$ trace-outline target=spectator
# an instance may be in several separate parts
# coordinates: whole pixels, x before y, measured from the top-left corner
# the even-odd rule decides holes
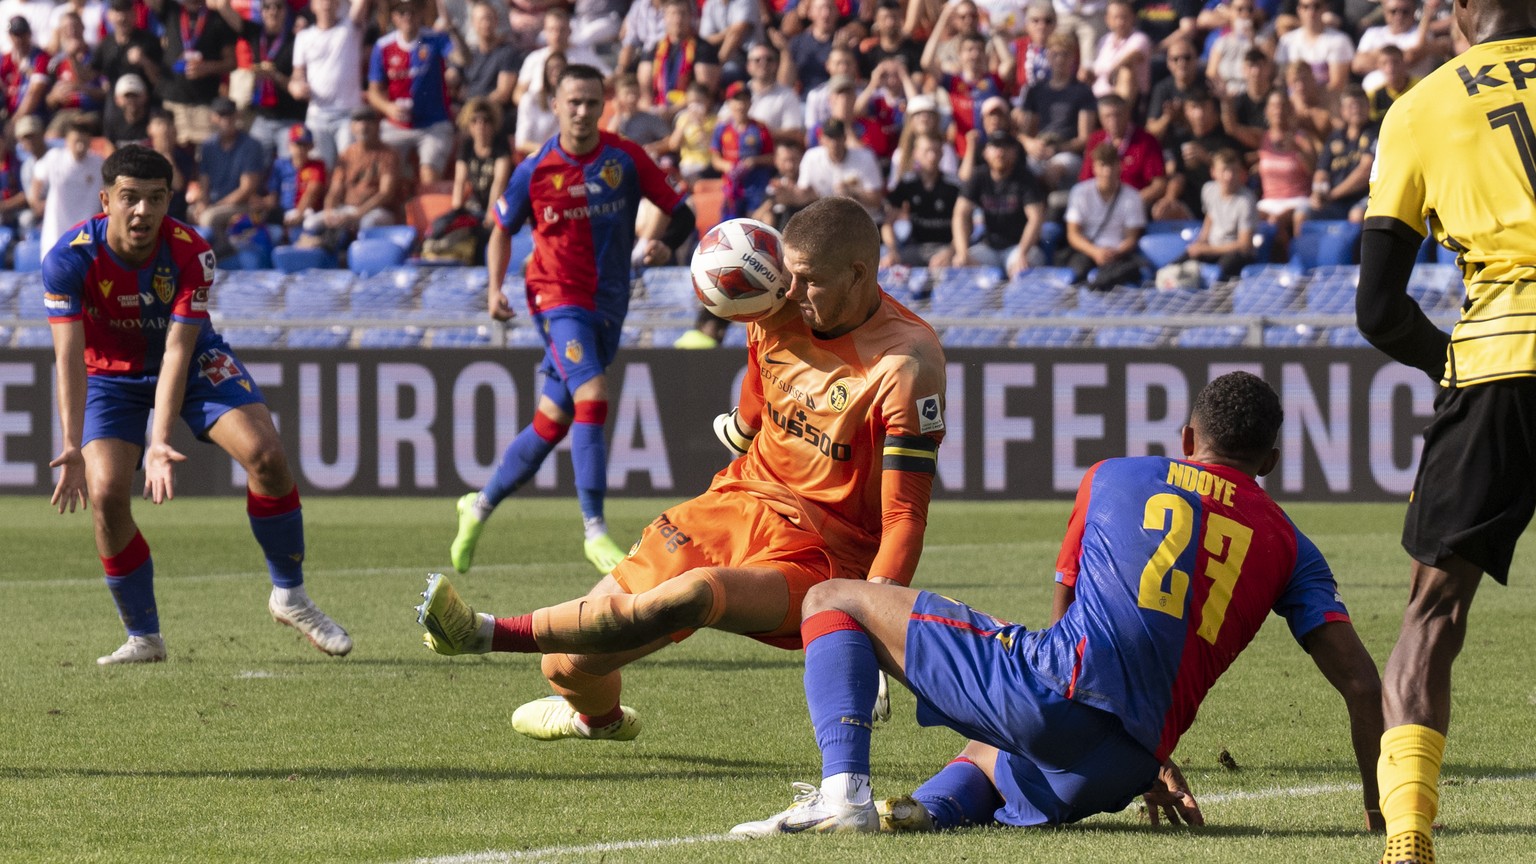
[[[953,181],[958,178],[959,160],[953,146],[944,139],[936,101],[932,96],[921,94],[911,98],[908,103],[905,120],[892,161],[887,187],[892,188],[916,171],[915,148],[916,142],[921,136],[931,135],[939,139],[941,150],[939,166],[941,173]]]
[[[574,0],[571,22],[571,44],[579,48],[589,48],[596,51],[614,41],[620,33],[623,13],[629,4],[623,0]]]
[[[543,83],[534,94],[520,103],[514,140],[515,161],[538,151],[559,129],[552,102],[556,82],[567,66],[567,56],[561,52],[552,52],[545,55],[545,62],[539,73]]]
[[[512,155],[505,138],[498,133],[500,121],[494,105],[485,99],[472,99],[459,111],[458,124],[461,141],[457,156],[451,204],[453,209],[472,213],[482,221],[486,236],[495,224],[492,204],[505,188],[512,172]]]
[[[832,119],[822,125],[820,143],[806,151],[800,166],[799,185],[816,193],[817,197],[845,196],[853,198],[870,212],[877,225],[883,221],[883,185],[877,160],[870,150],[862,146],[849,146],[847,126],[841,120]]]
[[[970,143],[978,137],[968,134],[982,126],[982,105],[989,97],[1005,95],[1005,86],[1000,78],[988,70],[985,39],[978,34],[970,34],[961,37],[959,50],[960,58],[958,76],[942,72],[936,61],[936,42],[930,41],[924,55],[924,68],[948,96],[953,114],[956,152],[963,159]]]
[[[1412,0],[1383,0],[1380,6],[1387,23],[1366,29],[1361,36],[1350,66],[1355,75],[1363,77],[1362,87],[1369,92],[1381,85],[1380,63],[1381,49],[1389,45],[1397,47],[1402,54],[1409,77],[1421,78],[1436,68],[1449,54],[1449,40],[1431,35],[1431,25],[1441,6],[1441,0],[1425,0],[1421,14],[1415,22],[1418,4]]]
[[[1149,100],[1146,129],[1163,144],[1175,139],[1188,136],[1189,130],[1186,122],[1184,107],[1196,90],[1207,90],[1208,86],[1194,45],[1183,38],[1175,38],[1170,42],[1166,55],[1166,59],[1170,73],[1153,87]]]
[[[652,152],[660,148],[651,147],[657,142],[663,141],[670,136],[670,127],[659,115],[640,109],[641,86],[635,75],[623,72],[615,80],[614,111],[609,120],[605,130],[626,137]]]
[[[1219,264],[1218,281],[1227,281],[1239,277],[1241,269],[1254,261],[1253,237],[1257,220],[1257,212],[1253,194],[1247,186],[1247,175],[1242,158],[1236,150],[1228,148],[1217,151],[1212,158],[1212,179],[1204,184],[1201,190],[1201,202],[1204,215],[1202,225],[1195,239],[1187,246],[1186,259]]]
[[[1255,0],[1233,0],[1226,8],[1230,9],[1230,24],[1225,26],[1210,45],[1206,69],[1207,78],[1216,83],[1221,93],[1231,96],[1236,96],[1245,90],[1245,59],[1247,52],[1256,48],[1259,25],[1259,14]]]
[[[108,35],[96,45],[92,63],[109,81],[117,82],[128,73],[138,75],[148,88],[151,98],[161,82],[163,49],[160,41],[151,34],[138,26],[134,0],[111,0],[105,15],[108,25]]]
[[[1099,42],[1106,32],[1106,3],[1102,0],[1053,0],[1060,30],[1074,36],[1078,41],[1078,56],[1083,59],[1095,56]],[[1081,73],[1086,84],[1092,82],[1086,66]]]
[[[1262,49],[1253,48],[1244,57],[1244,90],[1236,96],[1224,100],[1222,104],[1222,120],[1225,131],[1242,144],[1245,153],[1250,154],[1258,149],[1266,130],[1265,105],[1274,86],[1274,64]]]
[[[1122,97],[1112,94],[1098,99],[1098,117],[1101,128],[1089,136],[1085,146],[1086,152],[1092,153],[1101,142],[1111,144],[1117,151],[1116,165],[1120,168],[1122,181],[1142,197],[1145,208],[1149,208],[1164,197],[1167,187],[1166,169],[1161,146],[1146,130],[1131,123],[1131,108]],[[1091,160],[1085,163],[1079,174],[1079,181],[1090,179],[1097,163]]]
[[[182,142],[199,146],[215,134],[215,121],[210,105],[218,97],[224,77],[236,67],[235,46],[238,37],[221,15],[211,14],[205,0],[165,0],[160,16],[165,33],[163,62],[169,65],[169,72],[155,88],[165,107],[175,115],[176,128]]]
[[[1124,94],[1131,87],[1138,100],[1150,91],[1150,60],[1153,47],[1149,38],[1136,29],[1136,14],[1131,0],[1109,0],[1105,8],[1105,22],[1107,31],[1099,41],[1088,69],[1095,96],[1101,97],[1114,93]]]
[[[805,107],[797,92],[777,81],[781,53],[769,43],[759,43],[750,48],[747,57],[749,77],[746,83],[752,95],[750,116],[767,126],[776,142],[794,139],[803,141],[805,136]],[[728,109],[722,106],[722,113]]]
[[[33,40],[33,45],[51,54],[48,47],[53,41],[53,33],[51,19],[56,7],[54,0],[5,0],[0,6],[0,20],[8,21],[13,17],[22,17],[27,20]],[[14,48],[8,32],[0,37],[0,50],[8,54]]]
[[[1082,168],[1084,147],[1097,125],[1097,106],[1090,87],[1076,78],[1078,42],[1072,35],[1063,32],[1051,35],[1046,52],[1049,74],[1026,92],[1022,108],[1020,130],[1031,170],[1039,178],[1047,193],[1067,190],[1077,179]]]
[[[1350,65],[1355,52],[1354,44],[1348,35],[1324,23],[1324,0],[1298,0],[1296,8],[1300,26],[1280,37],[1275,54],[1275,62],[1283,68],[1298,60],[1307,64],[1316,79],[1331,96],[1337,94],[1350,80]]]
[[[1379,128],[1369,118],[1369,105],[1364,91],[1352,84],[1340,96],[1340,124],[1325,141],[1313,178],[1313,188],[1308,217],[1313,219],[1363,221]]]
[[[70,110],[99,115],[106,102],[105,80],[91,62],[90,49],[84,38],[84,26],[79,15],[69,12],[59,18],[59,28],[56,35],[60,48],[50,59],[47,69],[50,86],[44,99],[49,113]]]
[[[929,133],[918,136],[913,147],[914,172],[898,183],[888,198],[888,217],[882,229],[886,251],[881,266],[905,265],[939,267],[949,266],[955,246],[952,214],[956,212],[960,189],[954,182],[944,176],[940,168],[944,143],[937,135]],[[898,239],[895,224],[898,220],[907,222],[911,229],[904,243]]]
[[[976,162],[984,161],[977,142],[983,142],[999,136],[1014,136],[1014,131],[1012,118],[1007,100],[1000,96],[992,96],[983,101],[981,113],[982,120],[981,127],[966,134],[969,142],[959,168],[959,180],[964,184],[977,173]]]
[[[293,124],[286,133],[287,153],[275,160],[270,174],[265,195],[261,201],[259,209],[269,214],[268,221],[275,216],[290,239],[296,239],[305,218],[318,211],[323,205],[327,183],[327,172],[324,162],[314,156],[314,136],[303,124]]]
[[[340,0],[311,0],[310,8],[315,17],[315,24],[305,28],[294,37],[293,70],[289,90],[291,96],[308,104],[304,123],[315,138],[317,154],[329,169],[334,167],[339,153],[350,144],[350,116],[362,103],[362,44],[364,24],[373,0],[353,0],[350,11],[345,19],[338,17]]]
[[[1146,223],[1146,210],[1141,198],[1120,180],[1122,171],[1120,152],[1112,143],[1102,142],[1089,150],[1092,179],[1079,182],[1070,190],[1066,221],[1068,246],[1063,262],[1072,269],[1074,283],[1087,285],[1094,290],[1108,290],[1120,284],[1137,284],[1142,280],[1143,268],[1149,265],[1137,245]]]
[[[943,75],[959,76],[964,74],[965,64],[962,54],[965,40],[972,37],[979,38],[985,62],[986,39],[981,33],[978,6],[971,0],[958,0],[945,6],[940,12],[932,32],[926,40],[921,62],[922,68],[937,81]]]
[[[544,46],[527,53],[519,72],[514,93],[514,102],[520,106],[525,105],[524,96],[540,96],[549,85],[543,73],[548,56],[557,52],[564,57],[566,64],[583,64],[592,66],[607,76],[611,67],[590,47],[574,45],[571,41],[571,17],[568,7],[553,4],[544,11],[542,33]],[[518,33],[518,23],[513,20],[513,32]]]
[[[1201,218],[1205,187],[1212,178],[1213,155],[1225,149],[1241,150],[1241,144],[1225,132],[1220,125],[1218,100],[1214,92],[1207,90],[1195,91],[1185,103],[1187,133],[1168,140],[1168,148],[1172,155],[1170,176],[1178,178],[1179,189],[1171,191],[1184,205],[1193,218]],[[1152,218],[1159,218],[1155,212]]]
[[[688,86],[697,81],[714,93],[720,85],[720,71],[714,46],[697,35],[693,23],[693,0],[664,0],[665,33],[656,45],[650,59],[640,62],[640,77],[649,84],[649,109],[670,119],[685,103]]]
[[[1014,41],[1011,59],[1004,67],[1013,66],[1013,91],[1026,95],[1029,89],[1048,81],[1051,73],[1048,51],[1049,44],[1056,31],[1057,13],[1049,0],[1032,0],[1025,12],[1024,34]],[[1073,58],[1078,56],[1074,37]]]
[[[763,38],[759,29],[761,16],[757,0],[701,0],[699,7],[700,11],[699,36],[713,46],[721,71],[720,82],[728,84],[747,79],[746,50],[749,45]]]
[[[1023,269],[1046,263],[1038,244],[1045,216],[1045,194],[1025,164],[1019,143],[1011,134],[995,133],[987,138],[982,148],[985,170],[978,170],[965,182],[954,210],[951,230],[954,249],[952,265],[1004,267],[1010,277]],[[981,213],[983,228],[980,244],[970,243],[973,221],[977,210]]]
[[[106,110],[103,125],[103,135],[114,149],[131,144],[147,144],[149,137],[149,113],[148,90],[142,78],[129,72],[119,78],[114,86],[113,105]]]
[[[895,60],[901,64],[902,69],[910,73],[920,71],[923,46],[906,35],[902,29],[903,18],[901,4],[892,0],[881,0],[875,11],[871,36],[860,45],[858,51],[859,74],[866,79],[872,78],[877,67],[886,60]]]
[[[362,106],[353,111],[350,132],[353,141],[340,156],[327,188],[323,210],[305,219],[299,245],[327,248],[334,252],[344,250],[361,229],[398,223],[399,180],[402,176],[400,157],[394,149],[383,143],[380,129],[381,117],[372,107]]]
[[[302,123],[307,113],[307,104],[293,97],[290,88],[294,66],[294,19],[285,0],[260,0],[261,23],[240,19],[224,4],[220,12],[233,19],[231,26],[240,30],[241,45],[236,51],[248,55],[252,85],[248,104],[236,104],[243,111],[249,109],[253,114],[248,134],[262,147],[264,161],[270,164],[279,153],[287,149],[289,131],[295,123]]]
[[[865,88],[857,96],[850,114],[874,125],[871,145],[883,165],[888,165],[902,128],[906,104],[909,98],[920,93],[900,60],[892,59],[878,65]]]
[[[163,108],[151,110],[148,124],[149,146],[168,160],[172,164],[173,176],[170,186],[171,196],[168,215],[180,221],[190,222],[187,194],[189,183],[197,177],[197,158],[195,150],[190,146],[179,143],[173,114]]]
[[[835,47],[828,55],[825,65],[825,70],[828,74],[814,87],[805,87],[805,108],[804,125],[808,134],[831,116],[829,104],[832,96],[831,86],[834,80],[849,80],[857,83],[857,56],[851,49],[844,47]]]
[[[1292,103],[1282,91],[1273,92],[1266,103],[1267,130],[1260,148],[1258,166],[1261,195],[1256,207],[1266,220],[1277,228],[1277,247],[1287,250],[1290,239],[1298,233],[1311,205],[1311,181],[1317,158],[1315,140],[1311,134],[1298,127]]]
[[[13,125],[16,139],[16,151],[20,164],[19,172],[22,190],[29,199],[36,168],[43,156],[52,151],[46,139],[43,121],[35,115],[28,115],[16,119]],[[20,215],[19,219],[29,229],[37,223],[36,216],[30,207]]]
[[[6,107],[11,118],[31,115],[44,116],[46,112],[45,98],[49,89],[48,67],[51,57],[33,43],[32,28],[25,17],[18,15],[10,19],[7,31],[11,38],[12,49],[0,59],[0,83],[5,87]]]
[[[839,76],[830,81],[829,120],[839,120],[851,137],[872,152],[878,161],[886,159],[894,150],[895,142],[887,138],[886,128],[877,121],[862,114],[857,109],[859,95],[857,83],[851,78]],[[808,142],[813,147],[820,143],[821,129],[824,123],[812,129]]]
[[[33,221],[26,190],[21,177],[21,161],[10,135],[0,123],[0,224],[10,228],[19,234],[25,231]]]
[[[790,217],[820,197],[812,190],[800,183],[800,169],[806,150],[800,142],[792,140],[775,144],[774,161],[775,176],[768,184],[764,201],[751,216],[782,231]]]
[[[1379,123],[1392,103],[1418,81],[1408,74],[1403,52],[1394,45],[1385,45],[1378,52],[1380,77],[1380,84],[1376,89],[1368,91],[1371,117],[1373,122]]]
[[[676,115],[668,149],[676,154],[679,171],[685,179],[713,178],[719,176],[713,167],[710,149],[719,116],[711,110],[712,100],[710,92],[701,84],[697,82],[689,86],[686,107]]]
[[[1285,68],[1285,85],[1298,125],[1319,140],[1332,133],[1334,122],[1328,95],[1317,81],[1306,64],[1300,61],[1295,61]]]
[[[444,32],[422,28],[421,0],[392,0],[391,16],[395,29],[375,42],[370,61],[367,100],[388,121],[382,132],[383,143],[396,149],[403,165],[413,150],[417,156],[419,181],[424,186],[433,185],[444,175],[455,134],[447,97],[446,73],[449,62],[461,66],[465,58],[463,42],[455,30]]]
[[[857,72],[857,58],[850,52],[849,58],[852,62],[851,66],[834,69],[832,55],[839,17],[835,0],[808,0],[809,26],[788,40],[787,51],[790,62],[780,68],[780,82],[788,86],[798,85],[801,93],[806,94],[808,113],[805,126],[812,128],[826,116],[813,116],[810,111],[810,95],[835,75],[854,76]]]
[[[635,74],[642,58],[654,54],[654,47],[664,35],[665,25],[662,0],[634,0],[625,16],[620,33],[620,49],[617,72]]]
[[[728,117],[716,125],[711,145],[711,158],[714,168],[725,178],[723,219],[746,216],[755,211],[766,197],[767,184],[773,177],[773,139],[767,127],[749,116],[752,97],[744,82],[737,82],[729,86],[727,93]]]
[[[81,22],[80,35],[87,45],[86,54],[91,54],[100,43],[104,32],[105,4],[99,0],[61,0],[50,8],[46,32],[51,35],[43,47],[51,53],[58,53],[62,48],[61,38],[63,18],[72,14]]]
[[[64,146],[50,150],[38,160],[32,174],[29,196],[30,209],[41,224],[41,248],[44,254],[54,246],[70,227],[100,212],[101,169],[104,158],[90,150],[91,130],[86,122],[78,120],[69,125]]]
[[[230,100],[220,96],[211,107],[215,120],[216,134],[204,142],[199,153],[199,178],[200,198],[192,205],[192,216],[200,226],[212,229],[214,250],[222,255],[230,250],[221,249],[224,231],[229,222],[241,214],[249,212],[255,203],[267,174],[269,165],[258,142],[242,131],[237,106]]]
[[[470,9],[469,20],[475,46],[468,50],[466,63],[463,70],[463,93],[466,99],[484,98],[495,108],[501,123],[498,133],[505,141],[515,130],[516,105],[512,99],[524,56],[505,36],[498,26],[499,13],[491,0],[475,0]]]

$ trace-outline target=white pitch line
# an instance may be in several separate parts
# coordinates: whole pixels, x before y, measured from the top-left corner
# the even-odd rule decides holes
[[[479,852],[411,859],[410,864],[501,864],[505,862],[532,860],[549,860],[568,856],[597,854],[638,849],[662,849],[694,844],[718,842],[739,842],[741,838],[726,833],[696,836],[558,846],[524,850],[488,850]],[[1360,791],[1359,784],[1338,783],[1290,787],[1274,787],[1200,795],[1199,800],[1202,805],[1289,797],[1304,797]],[[1450,782],[1458,786],[1467,786],[1536,781],[1536,772],[1521,774],[1462,779],[1450,778]]]

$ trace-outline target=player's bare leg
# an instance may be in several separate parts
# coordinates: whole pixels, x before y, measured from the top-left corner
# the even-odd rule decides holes
[[[96,545],[106,573],[106,580],[128,635],[124,644],[111,654],[98,658],[99,665],[158,662],[166,658],[153,588],[153,564],[148,548],[133,518],[131,507],[132,484],[142,449],[139,445],[118,439],[101,438],[89,442],[82,448],[87,488],[92,511]]]
[[[1378,775],[1388,839],[1382,861],[1388,864],[1434,864],[1431,827],[1438,813],[1438,781],[1449,722],[1452,666],[1464,643],[1469,610],[1481,580],[1481,569],[1454,555],[1435,566],[1413,562],[1411,591],[1399,638],[1388,661],[1383,678],[1383,711],[1387,732],[1383,735]]]
[[[739,824],[731,832],[754,837],[800,832],[838,833],[878,831],[880,820],[872,796],[869,767],[870,735],[881,670],[904,682],[906,632],[919,592],[903,586],[850,580],[830,580],[813,586],[802,603],[802,637],[806,652],[805,690],[817,741],[823,757],[821,785],[797,784],[795,802],[787,809],[764,820]]]
[[[209,437],[244,468],[248,476],[247,506],[252,531],[266,558],[273,587],[267,607],[274,620],[300,631],[320,652],[339,657],[350,652],[353,643],[347,632],[316,606],[305,591],[302,564],[305,552],[302,516],[298,494],[280,439],[265,404],[242,405],[222,414],[209,430]]]

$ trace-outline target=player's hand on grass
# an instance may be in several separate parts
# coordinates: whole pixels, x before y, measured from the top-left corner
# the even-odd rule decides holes
[[[156,443],[149,446],[145,453],[144,459],[145,481],[144,496],[157,505],[174,498],[173,485],[174,463],[186,461],[186,457],[166,443]]]
[[[1164,761],[1159,770],[1157,779],[1149,790],[1143,795],[1147,816],[1152,825],[1158,826],[1164,818],[1171,825],[1186,824],[1192,826],[1201,826],[1205,823],[1197,802],[1190,791],[1187,782],[1176,764],[1170,759]]]
[[[497,289],[493,289],[488,292],[488,314],[497,321],[510,321],[514,316],[510,303],[504,291]]]
[[[61,472],[50,502],[62,514],[66,512],[74,513],[77,507],[84,509],[88,504],[88,499],[83,456],[79,447],[66,447],[59,455],[48,464],[52,468],[60,468]]]

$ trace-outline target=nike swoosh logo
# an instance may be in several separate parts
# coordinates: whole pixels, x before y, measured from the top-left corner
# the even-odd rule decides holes
[[[787,365],[791,362],[789,361],[773,359],[772,357],[765,357],[764,362],[771,365]]]

